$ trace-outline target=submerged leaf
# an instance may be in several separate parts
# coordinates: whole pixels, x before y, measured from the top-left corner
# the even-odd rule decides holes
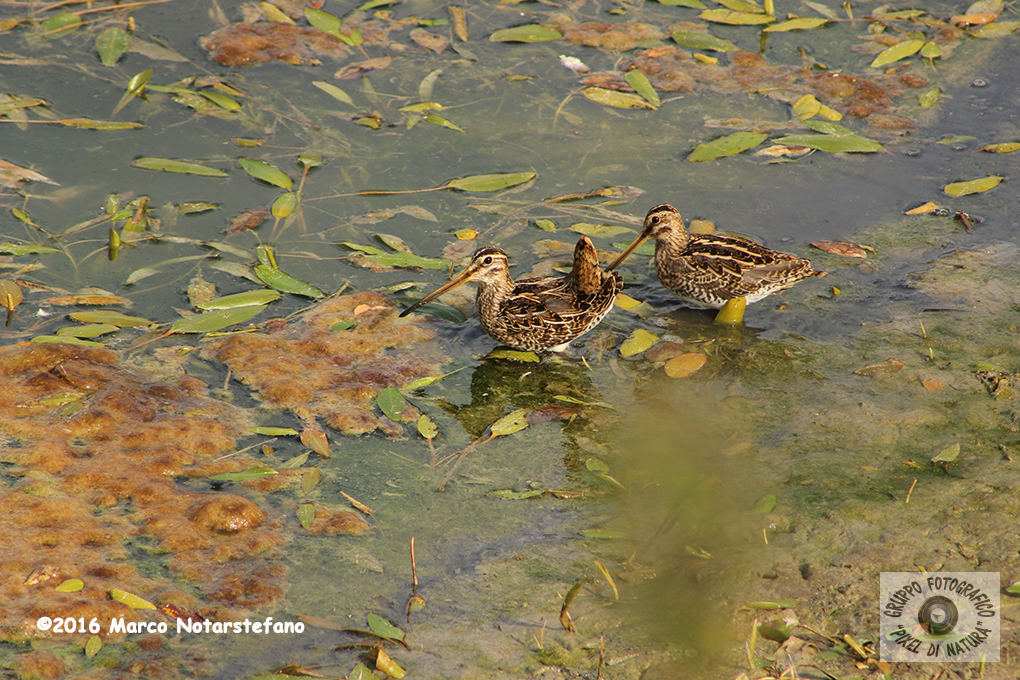
[[[367,617],[369,628],[375,633],[381,637],[396,641],[403,640],[405,636],[404,632],[381,617],[371,612]]]
[[[661,102],[657,93],[645,74],[636,68],[626,72],[625,78],[628,84],[640,95],[655,107],[659,106]]]
[[[329,83],[321,81],[315,81],[311,84],[330,95],[336,99],[353,107],[355,105],[352,99],[344,90]]]
[[[89,311],[75,312],[69,315],[70,318],[81,323],[96,323],[113,325],[119,328],[129,327],[148,326],[153,324],[154,322],[144,318],[126,315],[120,312],[112,310],[97,310]]]
[[[820,134],[818,135],[792,135],[775,140],[777,143],[792,146],[804,146],[828,153],[872,153],[883,151],[884,147],[878,142],[855,135],[841,136]]]
[[[672,378],[686,378],[698,371],[707,363],[707,356],[700,353],[685,353],[670,360],[664,365],[664,369],[667,375]]]
[[[130,46],[131,38],[130,34],[122,28],[116,26],[105,29],[96,39],[96,46],[102,63],[106,66],[113,66],[120,59]]]
[[[254,479],[259,479],[278,474],[277,470],[266,467],[254,467],[246,470],[219,474],[208,477],[211,481],[238,482],[242,482]]]

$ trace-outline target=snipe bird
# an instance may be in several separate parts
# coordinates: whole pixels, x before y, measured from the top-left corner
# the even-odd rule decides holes
[[[773,293],[788,288],[804,278],[825,274],[814,270],[808,260],[772,250],[744,237],[720,234],[692,234],[687,231],[680,213],[672,205],[664,204],[652,208],[647,214],[640,234],[606,270],[611,271],[619,265],[644,241],[650,237],[656,240],[655,257],[657,276],[661,284],[683,300],[696,306],[720,309],[729,301],[738,298],[745,298],[747,303],[756,302]]]
[[[601,271],[593,243],[583,235],[575,246],[572,272],[562,277],[547,277],[524,279],[514,282],[510,275],[507,253],[491,245],[475,251],[469,266],[457,277],[419,300],[401,313],[402,318],[424,304],[468,281],[477,281],[476,308],[481,324],[489,336],[512,348],[528,351],[563,351],[570,342],[595,327],[612,307],[617,294],[623,288],[620,274]]]

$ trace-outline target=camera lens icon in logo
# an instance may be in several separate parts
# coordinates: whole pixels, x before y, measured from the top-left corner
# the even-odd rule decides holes
[[[948,635],[955,627],[959,619],[957,607],[950,599],[943,596],[933,596],[924,601],[920,607],[917,615],[918,621],[931,635]]]

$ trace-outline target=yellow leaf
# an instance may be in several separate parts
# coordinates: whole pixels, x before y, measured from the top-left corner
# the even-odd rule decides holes
[[[620,354],[625,357],[629,357],[644,352],[657,342],[660,337],[644,329],[637,329],[630,334],[620,347]]]
[[[69,579],[64,581],[54,589],[58,592],[76,592],[82,590],[84,584],[81,579]]]
[[[128,606],[133,609],[156,609],[155,605],[138,596],[119,589],[111,589],[110,594],[112,599]]]
[[[686,353],[672,359],[665,364],[664,369],[668,376],[674,378],[684,378],[693,374],[702,368],[707,362],[707,356],[700,353]]]

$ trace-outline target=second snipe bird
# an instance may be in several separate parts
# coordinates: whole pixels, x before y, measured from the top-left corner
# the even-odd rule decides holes
[[[467,281],[477,281],[476,308],[482,326],[491,337],[512,348],[529,351],[563,351],[568,343],[595,327],[610,310],[622,285],[620,274],[601,271],[595,247],[587,237],[582,236],[575,247],[572,272],[564,276],[524,279],[514,282],[510,275],[507,255],[501,248],[490,246],[475,251],[468,268],[449,282],[424,297],[401,313],[401,317]]]
[[[803,279],[825,274],[814,270],[808,260],[772,250],[744,237],[720,234],[692,234],[687,231],[680,213],[672,205],[664,204],[653,208],[647,213],[641,233],[607,269],[611,272],[644,241],[650,237],[656,240],[655,257],[657,276],[661,284],[682,299],[697,306],[719,309],[732,299],[745,298],[747,303],[755,302],[775,292],[786,289]]]

